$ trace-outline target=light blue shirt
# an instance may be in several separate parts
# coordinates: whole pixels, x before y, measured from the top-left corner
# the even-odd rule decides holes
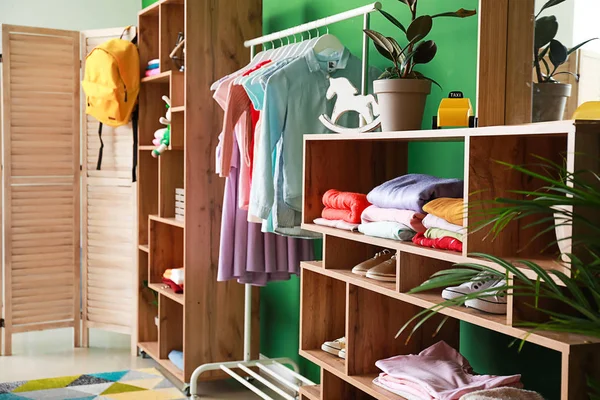
[[[254,159],[254,168],[249,213],[266,220],[274,210],[273,222],[275,233],[280,228],[293,228],[298,226],[301,219],[302,199],[302,177],[303,135],[328,133],[327,129],[318,119],[321,114],[331,115],[335,101],[327,101],[326,96],[330,77],[345,77],[358,88],[361,82],[362,62],[346,49],[340,54],[318,55],[311,51],[272,74],[266,83],[262,113],[262,123],[257,152]],[[341,125],[350,127],[359,125],[357,115],[344,115],[340,121]],[[379,71],[372,67],[369,71],[369,84],[379,76]]]

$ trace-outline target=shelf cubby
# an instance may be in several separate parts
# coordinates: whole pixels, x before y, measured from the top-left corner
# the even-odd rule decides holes
[[[167,359],[170,352],[174,350],[183,351],[183,309],[180,303],[174,301],[167,296],[159,295],[159,355],[160,359]]]
[[[321,379],[321,392],[322,400],[354,399],[359,400],[374,400],[375,398],[360,390],[344,380],[326,370],[322,370]]]
[[[184,173],[184,154],[183,150],[167,150],[159,158],[159,216],[166,218],[175,218],[175,213],[176,189],[183,187]]]
[[[151,155],[149,151],[138,151],[138,198],[142,198],[145,200],[138,202],[138,245],[147,246],[149,242],[149,215],[158,214],[158,177],[159,169],[158,160]]]
[[[160,65],[161,71],[178,70],[177,66],[169,56],[175,47],[179,33],[185,32],[185,6],[184,2],[161,2],[160,7]]]
[[[167,110],[165,102],[162,99],[162,95],[170,95],[170,88],[169,79],[167,82],[151,81],[143,83],[140,90],[139,101],[140,110],[145,110],[140,113],[139,122],[139,146],[148,146],[153,145],[154,136],[156,131],[166,127],[160,123],[160,117],[165,117]],[[151,79],[157,79],[160,77],[156,76]]]
[[[525,230],[526,221],[520,221],[493,240],[484,240],[482,232],[470,232],[463,243],[463,253],[420,247],[415,244],[366,236],[358,233],[315,225],[312,221],[321,215],[323,194],[330,189],[366,193],[384,181],[406,173],[407,143],[418,141],[452,141],[464,144],[465,201],[477,205],[497,198],[514,196],[513,190],[531,191],[543,186],[542,182],[528,179],[496,161],[518,165],[540,163],[533,154],[565,166],[572,172],[587,168],[599,172],[600,122],[565,121],[554,123],[469,129],[361,134],[313,135],[305,136],[303,228],[323,234],[324,242],[323,262],[302,262],[301,297],[301,355],[320,366],[324,372],[320,395],[323,400],[328,398],[328,384],[334,391],[360,390],[349,395],[353,398],[403,399],[371,382],[379,373],[375,365],[376,360],[396,355],[415,354],[441,339],[458,349],[459,322],[463,321],[559,352],[562,359],[561,400],[585,398],[586,392],[586,374],[600,378],[600,339],[573,333],[560,333],[540,330],[530,333],[520,322],[545,321],[544,317],[526,304],[533,301],[518,296],[508,298],[508,315],[488,314],[475,309],[457,306],[438,309],[438,314],[417,329],[407,343],[407,332],[394,340],[397,331],[409,320],[423,310],[442,304],[441,289],[411,294],[407,292],[427,280],[435,272],[451,268],[457,263],[476,263],[504,271],[497,264],[469,254],[480,252],[502,257],[516,266],[530,279],[538,276],[519,260],[531,260],[547,270],[554,269],[570,275],[569,264],[559,260],[558,248],[542,246],[555,239],[552,229],[535,244],[529,243],[532,237],[546,229],[544,225]],[[389,249],[397,253],[397,282],[380,282],[351,273],[353,266],[371,257],[380,249]],[[345,334],[347,344],[345,361],[341,362],[334,356],[319,350],[320,341],[339,338],[339,294],[346,287]],[[480,209],[470,207],[464,225],[472,228]],[[564,312],[559,305],[546,302],[540,307],[558,312]],[[443,317],[448,318],[438,334],[432,337]],[[599,224],[600,216],[589,214],[589,219]],[[575,221],[573,231],[584,232]],[[331,300],[333,292],[338,292],[335,301]],[[559,286],[565,284],[554,278]]]
[[[155,59],[159,59],[159,44],[160,40],[159,35],[159,4],[156,3],[138,13],[138,46],[140,58],[140,62],[141,76],[144,77],[144,76],[148,62]]]
[[[149,283],[162,283],[162,278],[163,274],[167,269],[180,268],[183,266],[183,237],[184,239],[183,230],[178,227],[168,224],[158,220],[151,219],[150,224]]]

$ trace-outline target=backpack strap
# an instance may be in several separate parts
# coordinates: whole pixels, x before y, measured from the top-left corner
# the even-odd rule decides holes
[[[101,170],[101,166],[102,162],[104,145],[102,138],[102,134],[103,124],[102,122],[99,122],[98,134],[100,141],[101,145],[99,151],[97,165],[96,170]]]

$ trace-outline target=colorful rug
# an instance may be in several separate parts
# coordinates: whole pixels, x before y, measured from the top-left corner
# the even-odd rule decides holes
[[[44,400],[82,400],[103,399],[126,400],[178,400],[187,398],[157,370],[153,368],[145,369],[81,375],[7,383],[0,383],[0,400],[21,400],[25,399]]]

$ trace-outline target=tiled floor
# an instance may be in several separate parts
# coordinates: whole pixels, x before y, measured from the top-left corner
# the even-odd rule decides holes
[[[58,330],[18,334],[13,336],[13,356],[5,357],[0,357],[0,382],[8,382],[74,375],[88,373],[110,372],[114,371],[152,367],[157,367],[152,360],[131,356],[129,347],[130,343],[129,336],[97,330],[91,330],[90,339],[90,348],[84,349],[73,349],[72,344],[72,330],[67,328]],[[259,398],[234,381],[224,381],[201,384],[199,392],[203,400],[231,399],[242,400]]]

